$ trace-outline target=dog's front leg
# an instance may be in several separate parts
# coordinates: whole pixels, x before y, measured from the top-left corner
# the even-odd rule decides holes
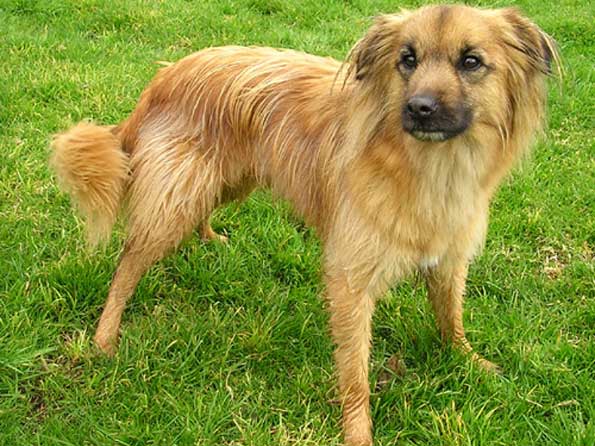
[[[428,289],[428,296],[433,308],[441,334],[443,340],[452,342],[454,346],[467,354],[484,369],[493,372],[498,370],[498,366],[483,358],[473,350],[465,335],[463,320],[463,301],[468,268],[468,261],[464,259],[453,259],[448,257],[436,266],[428,270],[425,275]]]
[[[371,423],[369,409],[368,360],[370,351],[371,335],[371,323],[374,306],[373,298],[363,289],[350,287],[347,278],[341,275],[333,276],[327,274],[327,293],[331,328],[333,339],[336,345],[335,358],[338,373],[339,389],[343,412],[343,429],[346,446],[367,446],[372,444]]]

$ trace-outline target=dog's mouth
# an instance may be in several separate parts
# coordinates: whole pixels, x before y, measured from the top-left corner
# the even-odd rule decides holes
[[[411,120],[403,119],[403,129],[419,141],[430,142],[442,142],[453,138],[461,134],[466,131],[470,123],[470,119],[464,119],[458,122],[453,123],[452,121],[448,123],[450,125],[436,125],[436,123],[426,122],[422,123],[416,122],[412,122]]]
[[[413,130],[409,133],[420,141],[441,142],[446,140],[452,137],[447,133],[443,131],[429,131]]]

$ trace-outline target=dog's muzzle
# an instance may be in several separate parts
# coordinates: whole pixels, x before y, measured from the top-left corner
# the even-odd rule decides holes
[[[447,107],[443,104],[434,96],[425,94],[411,96],[402,109],[402,123],[404,130],[419,140],[426,141],[440,142],[454,137],[464,132],[470,125],[472,114],[469,108],[461,106],[454,110]]]

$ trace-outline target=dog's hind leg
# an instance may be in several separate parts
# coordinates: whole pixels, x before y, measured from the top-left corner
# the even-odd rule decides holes
[[[217,204],[217,206],[233,201],[241,202],[254,190],[256,183],[254,179],[249,177],[245,177],[240,180],[233,186],[227,186],[223,188],[221,195]],[[218,241],[226,243],[229,240],[227,236],[219,234],[212,229],[209,218],[207,218],[199,225],[199,232],[200,236],[203,241]]]
[[[127,301],[132,295],[140,279],[149,267],[175,248],[200,223],[208,220],[209,215],[219,201],[224,183],[219,162],[212,158],[207,160],[196,151],[191,151],[186,147],[181,148],[172,143],[163,147],[149,147],[134,154],[131,159],[132,177],[128,194],[128,235],[126,244],[112,283],[106,303],[94,339],[99,348],[108,354],[113,354],[116,349],[121,318]]]
[[[127,302],[134,292],[138,283],[146,271],[156,262],[173,250],[185,237],[191,233],[193,228],[196,224],[196,218],[186,220],[180,220],[178,225],[172,225],[168,227],[153,227],[150,236],[140,237],[133,235],[129,236],[115,273],[112,282],[106,303],[98,325],[94,339],[99,348],[108,355],[113,355],[117,348],[119,329],[121,318]]]
[[[192,230],[195,225],[195,219],[179,220],[178,225],[153,227],[148,236],[140,237],[133,233],[129,235],[112,281],[108,295],[96,332],[94,339],[99,348],[108,355],[113,355],[116,351],[121,318],[127,302],[134,292],[138,283],[146,271],[156,262],[173,250]]]
[[[94,338],[95,344],[105,353],[111,356],[115,353],[117,347],[117,343],[121,318],[127,302],[134,292],[139,281],[145,272],[151,265],[155,261],[149,258],[146,253],[131,244],[127,244],[121,257],[116,271],[113,277],[108,296]],[[158,257],[156,253],[152,253],[155,259]]]

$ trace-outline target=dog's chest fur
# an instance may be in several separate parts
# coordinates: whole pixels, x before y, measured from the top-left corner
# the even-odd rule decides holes
[[[471,257],[482,244],[487,213],[487,194],[480,185],[480,175],[486,163],[482,158],[480,150],[461,145],[457,146],[447,144],[429,147],[405,139],[403,145],[397,146],[384,143],[369,149],[348,177],[348,202],[360,216],[363,228],[359,229],[362,233],[367,232],[375,242],[369,244],[376,247],[376,255],[385,258],[385,269],[395,270],[389,275],[398,277],[414,270],[431,268],[437,265],[454,244],[460,247],[462,238],[467,240],[468,251],[459,254]]]

